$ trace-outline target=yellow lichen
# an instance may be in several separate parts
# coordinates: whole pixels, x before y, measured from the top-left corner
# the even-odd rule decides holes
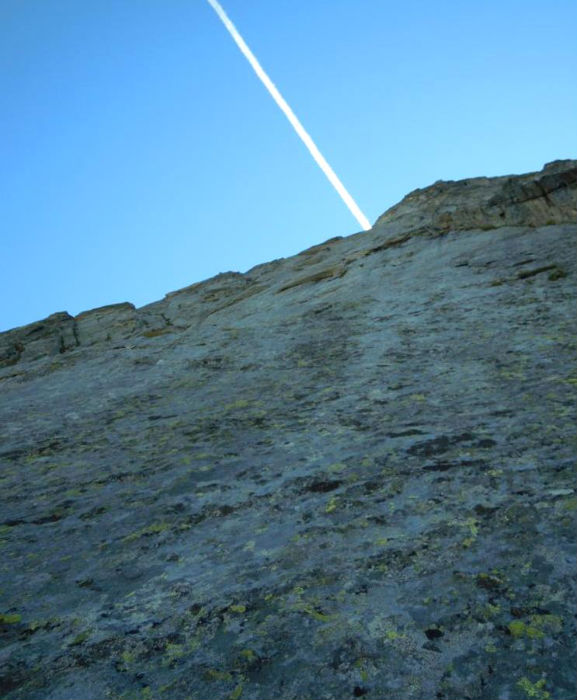
[[[244,399],[240,399],[224,406],[224,410],[232,410],[244,408],[248,407],[252,402],[248,400]]]
[[[70,646],[76,646],[81,644],[88,639],[89,635],[89,631],[85,631],[75,636],[73,640],[70,642]]]
[[[147,536],[158,534],[168,529],[170,526],[168,523],[162,522],[160,523],[154,523],[139,530],[123,538],[123,542],[129,542],[134,541],[142,537]]]
[[[330,513],[336,510],[338,506],[338,498],[335,496],[333,496],[326,505],[325,510],[326,513]]]
[[[513,621],[509,623],[508,628],[512,636],[516,638],[527,637],[531,639],[540,639],[544,638],[546,633],[558,633],[562,627],[562,620],[559,616],[546,614],[547,615],[531,615],[528,623],[518,620]]]
[[[516,620],[509,623],[508,627],[509,631],[513,637],[521,637],[525,635],[526,626],[524,622]]]
[[[0,624],[15,624],[20,622],[23,617],[19,614],[0,614]]]
[[[346,469],[346,465],[342,463],[335,463],[333,464],[332,464],[327,467],[328,471],[332,472],[333,473],[339,473],[345,470]]]
[[[498,605],[487,604],[483,610],[482,615],[485,620],[489,620],[497,615],[501,612],[501,607]]]
[[[246,612],[246,606],[242,604],[237,604],[235,605],[231,605],[229,608],[230,611],[236,613],[242,613]]]
[[[128,665],[134,662],[135,660],[135,654],[127,650],[124,650],[121,655],[121,659],[124,664]]]
[[[387,629],[385,632],[385,638],[389,641],[393,641],[400,638],[401,638],[405,637],[397,631],[393,629]]]
[[[478,524],[476,519],[474,518],[468,518],[465,522],[466,526],[468,526],[470,530],[471,534],[472,537],[476,537],[478,534]]]
[[[178,644],[168,643],[165,649],[166,660],[168,664],[172,663],[176,660],[182,657],[185,653],[185,649],[183,645]]]
[[[517,686],[521,688],[526,693],[527,697],[536,699],[537,700],[548,700],[551,696],[549,692],[544,690],[545,683],[546,683],[545,679],[541,679],[533,684],[528,678],[524,677],[517,682]]]
[[[208,669],[205,674],[205,679],[213,681],[226,680],[224,681],[232,680],[232,676],[230,672],[226,671],[222,671],[215,669]]]
[[[316,610],[311,606],[305,606],[303,611],[310,615],[315,619],[322,622],[327,622],[333,619],[334,616],[323,613]]]
[[[232,692],[230,696],[230,700],[239,700],[242,694],[243,690],[243,684],[239,683]]]

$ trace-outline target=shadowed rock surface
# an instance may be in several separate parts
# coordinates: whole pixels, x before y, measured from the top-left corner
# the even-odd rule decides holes
[[[225,273],[173,293],[143,308],[119,304],[71,316],[64,312],[0,335],[0,599],[0,695],[7,700],[219,699],[516,700],[572,700],[575,696],[575,466],[577,161],[556,161],[537,174],[438,183],[413,193],[383,215],[369,232],[327,241],[296,256],[259,265],[245,274]]]

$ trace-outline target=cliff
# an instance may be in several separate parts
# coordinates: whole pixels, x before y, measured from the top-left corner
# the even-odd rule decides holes
[[[131,698],[335,699],[352,698],[440,700],[575,697],[575,606],[575,295],[577,216],[577,161],[565,160],[526,175],[438,183],[412,193],[378,219],[371,231],[326,241],[295,256],[260,265],[244,274],[229,272],[167,295],[163,300],[138,309],[126,302],[73,316],[65,313],[0,334],[0,464],[1,518],[0,695],[8,700]]]

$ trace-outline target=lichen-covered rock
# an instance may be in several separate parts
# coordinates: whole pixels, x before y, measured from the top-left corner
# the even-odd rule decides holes
[[[560,161],[539,174],[434,185],[366,233],[327,241],[291,258],[257,266],[245,274],[227,273],[174,293],[139,310],[125,304],[72,317],[64,314],[0,335],[0,487],[2,509],[0,519],[0,695],[7,700],[194,699],[287,700],[363,698],[378,700],[568,700],[575,697],[575,527],[576,259],[574,162]],[[548,205],[540,197],[523,199],[537,181],[547,190]]]
[[[14,365],[21,361],[24,362],[31,361],[65,352],[77,346],[78,342],[75,331],[74,319],[67,312],[58,312],[41,321],[37,322],[5,332],[0,334],[0,368]]]

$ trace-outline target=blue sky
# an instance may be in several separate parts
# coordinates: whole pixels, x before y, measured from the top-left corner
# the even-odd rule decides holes
[[[0,7],[0,330],[28,323],[64,309],[73,314],[105,304],[128,301],[140,306],[160,298],[166,293],[227,270],[244,271],[261,262],[291,255],[330,237],[358,232],[359,226],[329,184],[205,0],[2,0]],[[370,221],[413,189],[444,179],[527,172],[557,158],[577,157],[577,4],[572,0],[458,0],[221,0],[225,10]]]

